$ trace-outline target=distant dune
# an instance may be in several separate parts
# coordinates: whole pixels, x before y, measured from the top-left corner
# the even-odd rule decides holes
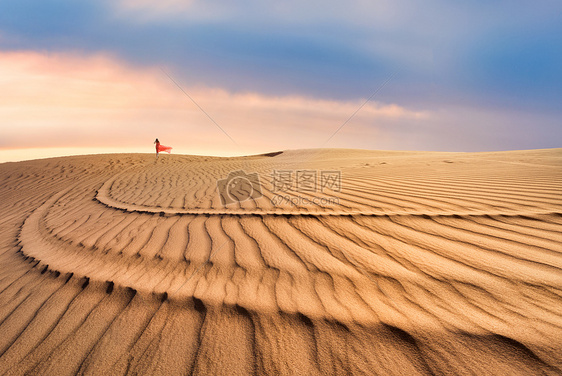
[[[323,149],[276,152],[256,156],[227,158],[174,155],[123,154],[68,157],[0,164],[0,374],[4,375],[133,375],[250,375],[348,375],[562,375],[562,149],[483,153],[404,152]]]

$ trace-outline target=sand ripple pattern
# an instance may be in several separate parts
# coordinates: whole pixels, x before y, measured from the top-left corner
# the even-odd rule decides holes
[[[346,150],[294,151],[272,156],[225,158],[179,156],[115,155],[63,158],[1,165],[0,204],[5,215],[0,221],[0,374],[286,374],[448,375],[453,374],[562,375],[562,149],[537,151],[471,154],[374,152]],[[273,171],[326,170],[342,172],[341,190],[285,193],[298,200],[274,204]],[[223,206],[215,183],[235,170],[259,173],[264,197]]]

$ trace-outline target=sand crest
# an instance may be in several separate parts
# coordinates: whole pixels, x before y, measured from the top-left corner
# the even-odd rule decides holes
[[[138,374],[184,375],[193,374],[277,374],[284,375],[357,374],[382,375],[562,375],[562,149],[485,153],[395,152],[323,149],[292,151],[247,157],[223,158],[172,155],[122,154],[58,158],[0,164],[0,374],[113,375]],[[240,202],[224,195],[234,181],[216,184],[233,173],[260,184],[235,193],[254,197]]]

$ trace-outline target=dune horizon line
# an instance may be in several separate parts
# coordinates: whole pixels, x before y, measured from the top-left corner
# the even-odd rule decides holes
[[[155,154],[154,148],[146,145],[139,147],[132,146],[122,147],[27,147],[23,148],[13,147],[0,149],[0,163],[27,161],[39,159],[77,156],[86,155],[121,154]],[[375,149],[350,148],[338,147],[299,148],[295,149],[261,150],[244,151],[206,150],[179,147],[172,150],[173,155],[188,155],[218,157],[234,157],[253,156],[279,152],[329,149],[338,150],[350,150],[392,152],[445,153],[493,153],[541,150],[556,150],[561,148],[508,149],[480,151],[468,151],[458,150],[454,151],[440,150]]]

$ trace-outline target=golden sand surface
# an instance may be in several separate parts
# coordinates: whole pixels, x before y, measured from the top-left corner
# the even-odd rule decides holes
[[[0,164],[0,374],[4,375],[151,375],[351,375],[562,375],[562,149],[478,153],[399,152],[333,149],[288,151],[258,156],[227,158],[175,155],[122,154],[67,157]],[[250,199],[223,204],[220,195],[234,187],[233,180],[217,189],[217,182],[240,170],[259,178]]]

